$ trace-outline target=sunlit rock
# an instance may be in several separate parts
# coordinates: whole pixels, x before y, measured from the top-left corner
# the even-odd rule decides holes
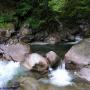
[[[25,59],[25,55],[26,53],[30,53],[30,46],[19,43],[15,44],[11,44],[3,45],[5,44],[0,44],[0,53],[4,54],[3,55],[3,57],[1,57],[7,60],[20,61],[20,62],[24,60]]]
[[[58,62],[60,62],[60,58],[59,57],[54,51],[49,51],[51,52],[46,53],[46,58],[48,59],[49,65],[53,68],[57,67],[60,63]]]
[[[23,66],[30,70],[33,69],[34,66],[37,65],[37,68],[34,68],[38,70],[36,71],[42,71],[47,69],[48,68],[48,64],[46,58],[37,53],[31,53],[33,54],[28,54],[26,57],[25,61],[23,62],[22,63]]]
[[[22,65],[26,67],[26,68],[30,70],[32,69],[36,70],[35,69],[39,71],[47,70],[49,66],[50,67],[55,68],[59,65],[57,64],[61,64],[58,62],[60,62],[60,58],[59,57],[54,51],[51,51],[45,54],[47,55],[44,57],[41,55],[37,53],[27,54],[24,62],[22,62]]]
[[[90,39],[84,39],[84,40],[77,44],[73,46],[72,47],[65,55],[66,62],[67,61],[71,61],[77,64],[84,65],[90,64]]]
[[[89,68],[90,64],[90,38],[86,39],[83,40],[79,43],[73,46],[72,47],[65,55],[65,58],[66,64],[71,64],[73,63],[77,70],[78,67],[78,72],[75,73],[77,73],[77,77],[78,75],[79,77],[87,80],[88,81],[90,81],[90,66]],[[72,66],[71,69],[72,71]],[[69,66],[71,65],[67,65]]]

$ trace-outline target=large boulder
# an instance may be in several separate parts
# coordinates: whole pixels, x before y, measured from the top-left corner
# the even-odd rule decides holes
[[[87,39],[82,40],[80,43],[79,43],[71,47],[71,48],[65,55],[66,68],[69,68],[67,67],[68,65],[70,69],[71,68],[72,70],[72,67],[70,67],[71,66],[75,65],[73,66],[77,67],[75,68],[79,70],[75,72],[77,73],[74,73],[81,78],[86,79],[88,81],[90,81],[90,38]],[[73,65],[71,65],[72,63]]]
[[[60,63],[60,57],[53,51],[48,51],[50,52],[46,53],[46,57],[50,66],[52,67],[50,68],[56,69],[54,68],[58,68],[57,67]]]
[[[43,70],[46,70],[48,67],[47,59],[39,54],[37,53],[27,54],[24,61],[20,64],[23,65],[24,67],[27,68],[28,70],[32,70],[33,68],[34,70],[36,69],[37,71],[43,71]],[[36,66],[35,65],[36,65]],[[34,66],[35,66],[35,67]]]
[[[24,60],[25,60],[25,55],[28,53],[30,53],[30,46],[29,46],[25,44],[18,43],[16,44],[10,44],[4,45],[6,44],[0,44],[0,53],[4,56],[1,58],[8,60],[19,61],[20,62]]]
[[[71,61],[77,64],[82,65],[86,65],[90,64],[90,37],[89,39],[85,39],[83,40],[79,43],[71,47],[71,48],[65,55],[66,62],[69,61]]]
[[[25,58],[25,60],[20,64],[22,65],[29,70],[35,70],[41,72],[43,72],[47,70],[48,72],[48,68],[51,67],[52,68],[56,68],[58,65],[60,61],[60,59],[58,55],[53,51],[51,51],[47,53],[46,54],[45,56],[39,55],[41,54],[35,53],[27,54]]]

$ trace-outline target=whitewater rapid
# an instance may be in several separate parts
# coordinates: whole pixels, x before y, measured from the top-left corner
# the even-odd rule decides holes
[[[52,70],[50,74],[48,75],[52,76],[50,78],[50,83],[58,86],[63,86],[72,85],[72,81],[73,77],[71,75],[65,68],[65,63],[63,61],[62,64],[59,66],[58,67],[56,70]]]
[[[18,62],[8,61],[10,62],[4,61],[0,61],[0,88],[5,87],[9,81],[13,79],[13,78],[18,72],[18,68],[20,67],[20,63]]]
[[[63,63],[59,66],[58,67],[56,70],[54,70],[51,68],[49,68],[50,72],[49,75],[48,73],[49,78],[46,82],[59,86],[63,86],[72,85],[72,81],[73,77],[71,75],[65,68],[65,63]],[[13,79],[15,75],[17,75],[19,71],[17,70],[20,70],[20,63],[18,62],[8,61],[10,62],[4,61],[0,61],[0,88],[5,87],[9,81]]]
[[[62,64],[58,66],[59,67],[55,70],[54,70],[51,68],[49,68],[50,73],[48,74],[49,78],[50,79],[42,79],[38,80],[40,81],[47,84],[47,83],[55,85],[60,87],[65,86],[71,85],[70,86],[74,84],[72,81],[74,77],[69,73],[71,72],[68,72],[65,68],[65,64],[63,61]]]

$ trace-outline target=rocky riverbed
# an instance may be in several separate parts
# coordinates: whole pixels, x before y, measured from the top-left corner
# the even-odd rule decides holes
[[[51,78],[47,76],[49,75],[50,72],[48,72],[48,74],[44,73],[41,72],[41,73],[29,71],[23,67],[22,66],[21,64],[21,69],[18,70],[18,74],[15,74],[13,78],[14,79],[9,80],[8,84],[7,84],[8,86],[4,88],[17,88],[17,90],[73,90],[71,89],[76,90],[80,90],[84,89],[85,90],[89,90],[90,86],[90,83],[83,79],[82,79],[72,71],[72,67],[71,66],[71,71],[69,70],[68,72],[67,70],[65,71],[62,69],[58,70],[57,68],[56,71],[52,71],[52,69],[49,70],[51,71],[51,75],[50,73],[51,77],[53,75],[55,75],[55,80],[57,79],[59,80],[55,81],[56,83],[53,83],[53,77],[50,79]],[[68,45],[64,43],[65,44],[51,45],[38,45],[34,44],[36,45],[31,45],[31,47],[30,47],[32,50],[31,49],[32,53],[38,52],[36,53],[40,54],[42,56],[46,54],[47,53],[52,50],[53,51],[57,53],[57,54],[60,58],[60,60],[63,59],[65,54],[69,49],[72,45]],[[67,78],[71,78],[69,82],[71,83],[70,85],[66,86],[66,85],[63,87],[59,85],[56,84],[58,81],[58,84],[60,80],[64,80],[63,79],[61,79],[59,79],[63,77],[63,72],[64,74],[64,75],[68,75],[70,76],[65,78],[67,79],[63,78],[67,81],[68,80]],[[83,74],[81,73],[87,69],[81,68],[78,74],[80,74],[78,75]],[[87,72],[82,75],[83,77],[83,75],[86,76],[87,74]],[[77,45],[79,44],[75,45],[75,48]],[[21,50],[23,50],[22,48]],[[76,69],[75,67],[74,69]],[[59,70],[59,74],[58,72]]]

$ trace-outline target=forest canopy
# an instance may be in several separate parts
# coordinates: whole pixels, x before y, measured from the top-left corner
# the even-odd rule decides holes
[[[78,19],[85,19],[89,20],[90,18],[90,0],[74,0],[76,1],[72,0],[0,0],[0,26],[2,26],[2,27],[7,24],[5,23],[12,22],[15,24],[16,28],[18,28],[24,23],[28,23],[30,28],[35,29],[49,30],[49,29],[53,30],[57,30],[57,29],[60,24],[61,21],[63,24],[68,26],[68,23],[70,26],[70,24],[74,25]]]

